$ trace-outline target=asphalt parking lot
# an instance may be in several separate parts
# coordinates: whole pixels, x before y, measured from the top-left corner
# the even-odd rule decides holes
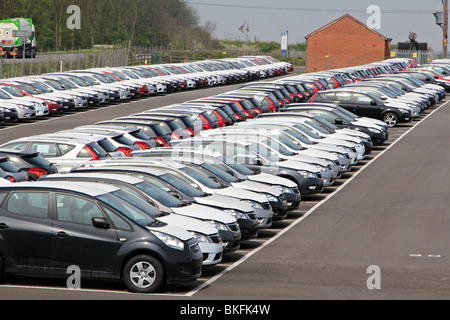
[[[446,145],[447,138],[450,134],[450,113],[448,99],[429,109],[419,120],[390,129],[390,137],[386,145],[374,148],[373,152],[349,173],[322,194],[303,199],[300,209],[290,214],[286,220],[275,223],[271,229],[262,230],[257,238],[242,244],[241,249],[223,259],[221,264],[203,270],[203,276],[194,283],[163,288],[159,293],[146,295],[130,294],[120,283],[82,281],[80,290],[66,290],[65,279],[37,279],[29,277],[13,277],[8,284],[0,286],[0,296],[2,300],[24,299],[107,300],[175,299],[180,300],[232,300],[365,299],[450,299],[450,252],[447,232],[450,222],[447,212],[450,203],[446,184],[450,174],[450,154]],[[155,107],[230,90],[231,86],[181,93],[81,112],[20,125],[14,125],[0,130],[0,142],[3,143],[19,136],[60,130],[149,109]],[[380,288],[370,289],[368,283],[370,266],[378,266]]]

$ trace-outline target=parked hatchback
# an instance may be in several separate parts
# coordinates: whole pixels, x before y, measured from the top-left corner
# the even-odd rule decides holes
[[[111,158],[106,151],[95,142],[91,140],[87,139],[86,140],[73,138],[50,137],[36,136],[32,136],[10,141],[0,147],[28,151],[37,152],[43,157],[55,165],[60,173],[69,172],[73,169],[81,166],[90,161],[109,159]]]
[[[53,174],[58,172],[56,166],[41,156],[37,152],[33,152],[10,149],[4,148],[0,148],[0,156],[7,156],[11,163],[12,163],[20,169],[20,170],[27,171],[29,176],[30,180],[37,180],[41,177],[49,174]]]
[[[82,278],[101,278],[122,280],[131,292],[147,293],[157,291],[163,282],[194,281],[201,275],[202,255],[197,242],[190,233],[183,229],[156,220],[136,207],[124,202],[117,194],[124,191],[117,187],[97,184],[67,182],[35,182],[0,186],[0,235],[0,275],[16,273],[38,275],[54,275],[67,276],[68,266],[79,266]],[[22,241],[25,234],[28,241]]]

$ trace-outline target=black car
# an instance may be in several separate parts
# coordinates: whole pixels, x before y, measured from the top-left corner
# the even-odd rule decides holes
[[[14,123],[18,121],[18,113],[17,109],[11,107],[11,108],[0,106],[0,125],[3,125],[9,123]]]
[[[309,102],[317,102],[334,103],[350,111],[359,116],[363,116],[381,120],[383,121],[391,127],[395,126],[399,123],[412,122],[412,115],[411,110],[392,106],[389,104],[375,97],[369,93],[348,89],[338,89],[334,90],[329,90],[318,92]]]
[[[145,115],[149,114],[148,115],[152,116],[152,115],[165,117],[174,118],[181,125],[187,126],[186,127],[186,131],[190,136],[194,136],[195,134],[195,124],[194,122],[188,115],[184,114],[177,114],[176,112],[170,113],[172,112],[167,112],[157,109],[153,109],[155,110],[149,110],[142,113],[140,114]]]
[[[11,162],[7,156],[4,156],[0,155],[0,169],[1,169],[7,173],[10,178],[10,181],[14,182],[18,182],[29,181],[29,176],[27,172],[23,170],[22,170],[13,163]]]
[[[0,277],[9,274],[55,275],[66,277],[70,266],[77,266],[80,270],[80,276],[87,278],[98,278],[124,281],[130,292],[147,293],[157,291],[163,282],[195,281],[201,274],[202,254],[197,242],[187,231],[156,220],[146,213],[131,205],[126,205],[117,194],[124,191],[117,187],[102,184],[63,182],[34,182],[25,184],[13,184],[0,187]]]
[[[140,129],[147,135],[155,140],[159,147],[163,147],[169,145],[172,138],[169,131],[159,123],[155,122],[145,121],[141,121],[140,119],[120,120],[114,119],[112,120],[108,120],[95,123],[97,125],[103,125],[123,127],[132,127]]]
[[[186,127],[181,120],[177,121],[177,119],[172,118],[163,116],[159,116],[148,114],[133,114],[133,115],[117,118],[117,120],[137,120],[154,122],[158,123],[166,129],[166,131],[170,132],[172,139],[179,139],[188,138],[190,135],[185,131]]]
[[[357,118],[353,117],[349,110],[344,109],[339,106],[331,104],[312,103],[310,104],[301,104],[297,105],[295,104],[284,110],[283,110],[285,114],[294,114],[299,113],[299,115],[307,113],[318,116],[322,118],[338,128],[347,128],[357,130],[369,135],[372,143],[365,142],[364,144],[367,150],[372,150],[372,144],[383,144],[389,136],[389,131],[387,127],[382,127],[378,129],[365,125],[352,122]]]
[[[45,175],[57,173],[58,172],[57,167],[46,159],[41,156],[36,152],[25,151],[13,149],[0,148],[0,156],[8,157],[9,161],[20,169],[18,170],[27,171],[29,176],[30,180],[36,181],[41,177]]]

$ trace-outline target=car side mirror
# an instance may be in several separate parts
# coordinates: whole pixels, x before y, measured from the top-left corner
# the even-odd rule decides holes
[[[106,218],[102,217],[94,217],[93,219],[92,217],[93,226],[97,228],[104,229],[108,229],[110,228],[110,224],[108,220]]]
[[[376,106],[377,104],[378,103],[374,100],[371,100],[371,103],[370,103],[372,106]]]
[[[263,164],[262,160],[259,158],[253,158],[253,165],[255,165],[262,166]]]
[[[175,191],[169,191],[168,193],[173,196],[181,200],[183,198]]]
[[[335,120],[335,124],[342,125],[343,124],[343,120],[340,118],[336,118]]]

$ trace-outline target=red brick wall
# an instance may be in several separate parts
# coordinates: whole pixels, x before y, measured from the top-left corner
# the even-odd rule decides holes
[[[310,36],[307,40],[307,72],[311,72],[359,65],[383,60],[389,58],[390,46],[383,38],[369,30],[357,22],[348,17],[346,17]]]

